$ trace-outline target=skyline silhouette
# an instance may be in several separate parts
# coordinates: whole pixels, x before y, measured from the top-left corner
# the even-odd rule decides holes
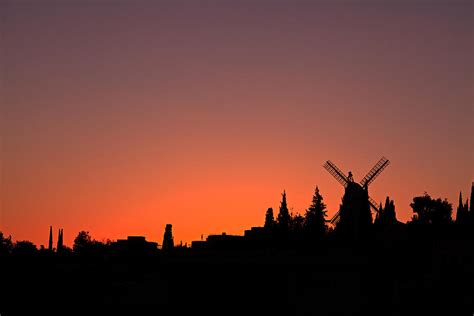
[[[474,160],[472,124],[474,113],[474,0],[301,1],[297,0],[233,1],[138,1],[132,0],[0,1],[0,316],[15,314],[62,314],[103,310],[105,314],[125,308],[140,316],[142,307],[158,312],[167,307],[191,306],[196,314],[223,313],[222,306],[244,308],[247,315],[262,306],[269,315],[272,308],[290,308],[289,315],[474,315]]]
[[[397,226],[418,223],[439,225],[440,223],[460,225],[469,228],[474,224],[474,209],[472,205],[474,197],[474,180],[471,186],[470,197],[463,201],[462,194],[460,190],[458,206],[454,206],[445,198],[433,198],[426,192],[421,196],[415,196],[410,204],[412,211],[412,218],[406,222],[399,221],[395,209],[395,201],[387,196],[383,208],[381,201],[377,207],[367,194],[368,181],[372,182],[389,163],[384,156],[369,172],[360,185],[354,182],[350,170],[348,179],[336,166],[330,162],[330,167],[326,161],[324,166],[345,188],[345,192],[341,199],[339,210],[331,218],[327,218],[327,209],[317,185],[316,187],[311,206],[300,212],[293,212],[288,209],[286,190],[283,191],[278,214],[274,215],[273,208],[268,208],[264,216],[263,224],[249,228],[236,235],[228,234],[224,231],[216,234],[207,234],[205,242],[201,234],[201,239],[189,242],[189,247],[196,245],[195,249],[205,248],[209,241],[222,239],[224,243],[227,239],[248,238],[251,243],[255,236],[273,230],[286,235],[285,231],[295,229],[294,227],[301,226],[302,232],[310,226],[311,232],[303,234],[300,241],[318,237],[324,235],[338,234],[338,230],[347,238],[357,240],[362,231],[371,231],[375,227]],[[85,243],[95,243],[107,245],[116,244],[123,248],[126,243],[136,241],[145,243],[146,236],[128,236],[127,240],[120,239],[114,240],[109,238],[100,240],[92,239],[89,231],[81,230],[74,240],[74,247],[69,247],[64,244],[63,228],[58,228],[58,237],[54,248],[53,225],[49,227],[48,251],[58,253],[65,249],[73,249],[77,244],[77,240],[86,240]],[[149,247],[169,251],[175,247],[174,236],[172,232],[172,224],[166,224],[162,242],[151,242]],[[42,250],[46,249],[43,243],[37,246],[28,239],[15,241],[21,246],[26,242],[31,249]],[[180,240],[178,248],[188,248],[188,242]],[[0,231],[3,239],[12,241],[12,236]],[[381,165],[382,160],[386,161]]]
[[[212,309],[217,302],[253,307],[277,298],[279,306],[292,306],[295,314],[335,315],[342,314],[362,315],[386,313],[393,314],[415,314],[422,311],[433,313],[442,309],[456,315],[472,311],[474,307],[474,254],[471,249],[474,239],[474,181],[471,187],[471,198],[467,203],[459,202],[458,214],[464,214],[459,220],[453,221],[453,208],[449,201],[427,195],[414,197],[411,206],[414,214],[412,220],[405,224],[397,221],[394,201],[387,196],[385,206],[377,209],[375,222],[364,220],[364,211],[370,212],[367,185],[359,187],[350,176],[341,205],[340,218],[333,229],[328,224],[324,198],[316,186],[311,203],[304,215],[288,211],[286,191],[282,192],[278,216],[274,216],[271,207],[263,214],[265,225],[247,230],[243,236],[223,234],[207,236],[206,240],[194,241],[190,247],[183,243],[175,244],[171,224],[165,225],[162,247],[142,236],[129,236],[125,239],[104,242],[94,239],[88,231],[79,231],[72,248],[62,245],[63,228],[58,230],[58,248],[51,248],[53,241],[52,226],[50,230],[49,247],[37,249],[30,241],[13,241],[0,232],[0,269],[3,273],[0,291],[0,308],[2,313],[14,307],[16,312],[23,311],[25,301],[35,305],[38,310],[65,311],[80,300],[81,308],[117,308],[122,306],[169,305],[174,306],[181,301],[196,305],[195,311]],[[52,295],[57,300],[57,304],[39,304]]]
[[[262,306],[269,315],[272,308],[290,308],[289,315],[474,315],[474,158],[472,124],[474,113],[474,0],[301,1],[297,0],[233,1],[176,1],[94,0],[82,1],[0,1],[0,316],[15,314],[55,314],[132,309],[133,316],[145,307],[158,312],[168,307],[192,306],[194,313],[224,312],[221,306],[244,308],[247,315]]]
[[[397,204],[397,218],[403,222],[410,220],[412,196],[426,193],[457,202],[459,191],[469,186],[473,178],[472,123],[473,1],[390,1],[382,3],[322,3],[279,1],[272,3],[213,3],[208,5],[121,1],[119,6],[92,0],[87,2],[41,1],[0,1],[0,96],[1,173],[0,230],[16,238],[46,245],[44,227],[64,228],[64,244],[72,245],[75,232],[87,229],[100,239],[142,235],[161,243],[163,233],[160,228],[172,222],[176,242],[199,240],[202,234],[238,234],[261,221],[261,207],[278,209],[279,194],[286,189],[289,210],[303,212],[317,184],[324,195],[329,217],[338,211],[343,190],[319,164],[332,158],[343,172],[351,171],[359,181],[382,153],[394,162],[370,190],[370,196],[379,204],[388,196]]]

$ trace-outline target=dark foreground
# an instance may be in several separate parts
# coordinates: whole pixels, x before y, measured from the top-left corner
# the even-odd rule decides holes
[[[256,305],[270,309],[284,307],[292,308],[291,314],[338,315],[405,315],[410,314],[433,315],[471,315],[474,311],[474,254],[472,241],[448,240],[421,240],[414,242],[399,242],[390,244],[375,242],[369,246],[345,245],[335,245],[308,250],[270,250],[202,252],[183,251],[179,253],[158,255],[141,259],[133,258],[79,258],[75,257],[7,258],[1,261],[1,281],[0,308],[1,315],[16,314],[27,308],[49,311],[86,310],[93,307],[116,308],[122,305],[155,305],[166,304],[176,307],[184,306],[206,310],[222,310],[222,304],[227,305],[227,312],[239,307],[249,309]]]

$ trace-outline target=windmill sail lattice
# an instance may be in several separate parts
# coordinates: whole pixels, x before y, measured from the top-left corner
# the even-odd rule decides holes
[[[345,187],[347,187],[347,185],[349,181],[347,177],[335,164],[328,160],[323,166],[331,175],[333,175],[335,179]]]
[[[366,189],[381,173],[390,163],[389,159],[382,157],[367,174],[360,182],[360,186]],[[347,188],[349,181],[350,183],[349,177],[344,174],[334,163],[328,160],[323,166],[336,180],[346,188]],[[368,202],[372,210],[377,213],[379,210],[377,206],[377,202],[369,196],[368,198]],[[340,219],[340,210],[328,221],[332,224],[336,224]]]
[[[377,163],[367,174],[360,182],[361,187],[367,186],[373,182],[378,175],[388,166],[390,162],[387,158],[383,157],[377,162]]]

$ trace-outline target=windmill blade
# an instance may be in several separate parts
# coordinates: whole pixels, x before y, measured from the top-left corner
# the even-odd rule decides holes
[[[367,186],[374,181],[377,176],[388,166],[390,162],[387,158],[383,157],[376,163],[376,164],[367,174],[360,182],[360,185],[363,187]]]
[[[340,211],[338,211],[329,221],[332,225],[333,223],[333,225],[338,223],[340,219]]]
[[[370,207],[377,213],[379,212],[379,210],[377,206],[377,202],[369,196],[368,199]]]
[[[345,187],[347,187],[348,182],[349,182],[347,177],[335,164],[328,160],[323,166],[330,174],[334,176],[335,179]]]

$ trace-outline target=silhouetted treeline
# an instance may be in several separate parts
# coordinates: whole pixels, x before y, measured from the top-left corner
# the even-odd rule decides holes
[[[328,232],[328,227],[326,218],[327,214],[326,206],[323,201],[323,198],[317,186],[310,205],[305,211],[303,215],[299,213],[294,214],[289,211],[287,201],[287,196],[285,191],[283,192],[278,214],[277,219],[274,218],[273,209],[268,207],[265,215],[264,228],[260,233],[260,238],[266,240],[266,246],[279,246],[286,247],[295,246],[300,247],[307,246],[321,242],[326,236]]]
[[[399,233],[409,230],[415,237],[418,231],[422,232],[431,231],[444,235],[451,233],[467,235],[474,231],[473,186],[470,199],[463,201],[460,193],[455,222],[452,218],[452,204],[445,199],[433,198],[428,194],[414,197],[410,205],[413,215],[410,221],[405,224],[398,221],[394,201],[387,196],[383,207],[381,202],[373,223],[369,206],[366,200],[352,200],[351,188],[347,188],[340,207],[341,220],[332,227],[328,225],[326,204],[320,190],[316,187],[310,204],[303,214],[289,212],[286,190],[283,192],[278,213],[276,219],[272,208],[268,208],[265,214],[263,229],[252,231],[252,239],[247,240],[247,245],[251,246],[251,242],[260,239],[265,241],[258,244],[263,247],[304,248],[313,248],[319,245],[323,245],[329,241],[354,241],[352,232],[345,231],[351,226],[350,221],[358,220],[364,223],[357,228],[365,229],[364,238],[372,238],[374,233],[394,229]],[[26,240],[13,242],[11,236],[6,236],[0,231],[0,256],[30,256],[41,253],[46,254],[72,255],[87,257],[99,257],[104,254],[109,255],[115,251],[123,250],[125,245],[134,242],[136,247],[137,242],[147,243],[143,237],[133,237],[129,240],[115,241],[110,240],[100,241],[92,238],[88,231],[80,231],[76,236],[71,249],[64,244],[64,229],[58,229],[57,245],[54,249],[53,230],[51,226],[49,232],[48,249],[42,246],[38,249],[32,242]],[[160,247],[165,252],[188,249],[187,244],[175,247],[172,232],[172,224],[167,224],[164,231],[162,246],[156,248],[157,253]],[[361,207],[366,215],[356,218],[350,214],[353,207]]]
[[[0,312],[7,308],[26,309],[25,300],[38,309],[66,311],[60,305],[87,307],[104,306],[111,307],[126,304],[169,304],[176,306],[186,301],[197,309],[203,306],[206,310],[223,303],[229,306],[247,306],[269,302],[278,302],[278,306],[291,305],[292,314],[319,315],[381,315],[434,314],[449,307],[449,314],[472,313],[474,306],[474,228],[472,200],[465,202],[461,196],[454,221],[452,205],[446,199],[434,198],[427,194],[414,197],[411,206],[414,215],[407,224],[397,221],[395,202],[388,197],[379,207],[372,224],[372,216],[363,215],[367,210],[366,202],[350,196],[343,198],[340,205],[341,219],[332,227],[327,220],[327,210],[322,193],[317,186],[303,214],[290,212],[291,197],[284,190],[277,215],[270,207],[262,216],[263,227],[255,227],[245,232],[245,236],[214,235],[200,241],[196,248],[181,244],[175,245],[171,225],[165,225],[161,247],[141,236],[130,236],[126,239],[97,241],[86,230],[76,233],[72,247],[64,245],[64,229],[59,229],[56,240],[51,226],[47,247],[39,247],[28,241],[16,241],[0,232],[0,270],[2,274],[0,292]],[[351,203],[355,203],[362,215],[358,217],[351,214]],[[356,226],[349,222],[349,218],[365,221]],[[50,301],[54,296],[54,304],[45,303]]]

